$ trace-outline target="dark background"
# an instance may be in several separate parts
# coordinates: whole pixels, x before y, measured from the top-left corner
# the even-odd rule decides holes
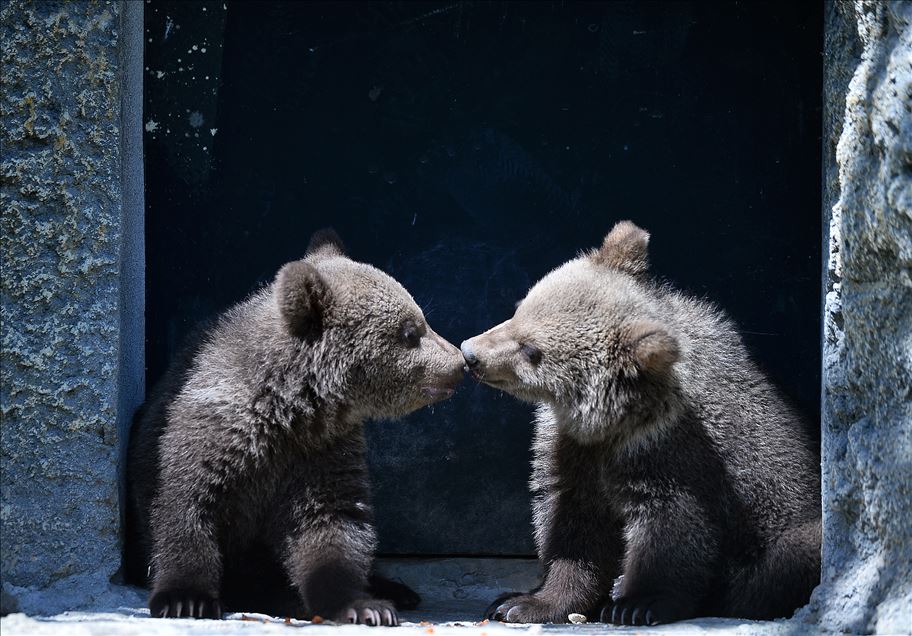
[[[272,278],[282,263],[302,256],[311,232],[329,224],[339,231],[354,258],[382,267],[413,293],[435,330],[455,344],[511,316],[515,303],[539,277],[585,248],[596,246],[617,219],[630,218],[651,232],[653,270],[683,288],[717,302],[732,314],[757,360],[808,419],[809,429],[819,439],[820,167],[822,7],[818,4],[706,3],[243,3],[154,1],[146,5],[147,360],[149,385],[159,377],[192,324],[230,305]],[[394,423],[369,423],[368,432],[382,553],[404,554],[533,554],[527,484],[532,408],[468,381],[453,399]]]

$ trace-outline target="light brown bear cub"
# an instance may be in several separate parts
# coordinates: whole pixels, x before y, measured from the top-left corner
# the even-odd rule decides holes
[[[562,265],[538,282],[519,305],[513,318],[461,344],[468,365],[476,379],[538,405],[532,478],[535,536],[545,575],[540,587],[526,594],[505,594],[489,608],[489,617],[510,622],[565,622],[572,611],[624,625],[654,624],[707,615],[763,619],[785,616],[807,601],[819,578],[821,540],[818,461],[798,417],[783,401],[749,357],[733,323],[717,308],[648,279],[647,233],[630,222],[621,222],[608,234],[602,247]]]
[[[151,583],[150,609],[153,616],[218,618],[227,609],[322,617],[343,622],[396,625],[396,609],[386,599],[391,592],[415,603],[414,592],[386,581],[386,592],[368,588],[375,541],[362,423],[367,418],[395,418],[451,395],[463,376],[463,360],[457,349],[432,331],[411,295],[395,280],[372,266],[348,259],[335,233],[324,231],[314,236],[305,258],[282,266],[274,282],[226,312],[174,366],[135,418],[128,452],[126,569],[130,582]]]

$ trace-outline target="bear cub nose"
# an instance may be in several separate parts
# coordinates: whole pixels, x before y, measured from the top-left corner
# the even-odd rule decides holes
[[[471,347],[468,341],[464,341],[460,347],[461,351],[466,362],[467,367],[471,369],[475,367],[479,364],[479,361]]]

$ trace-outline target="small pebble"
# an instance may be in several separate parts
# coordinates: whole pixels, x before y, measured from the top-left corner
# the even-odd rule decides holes
[[[581,624],[587,622],[587,618],[585,615],[577,613],[570,613],[568,617],[569,622],[575,624]]]

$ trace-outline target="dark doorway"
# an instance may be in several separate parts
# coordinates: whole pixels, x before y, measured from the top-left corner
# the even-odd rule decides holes
[[[629,217],[652,232],[652,265],[658,274],[725,307],[737,321],[754,356],[805,415],[818,438],[821,262],[820,169],[822,9],[817,3],[617,2],[465,3],[153,2],[146,4],[145,107],[148,382],[156,381],[190,327],[270,280],[281,264],[301,256],[311,232],[334,225],[354,258],[375,264],[400,280],[422,305],[432,326],[455,344],[505,319],[535,279],[585,248],[597,245],[616,220]],[[533,554],[527,485],[532,408],[468,381],[454,399],[395,423],[368,424],[382,554]]]

